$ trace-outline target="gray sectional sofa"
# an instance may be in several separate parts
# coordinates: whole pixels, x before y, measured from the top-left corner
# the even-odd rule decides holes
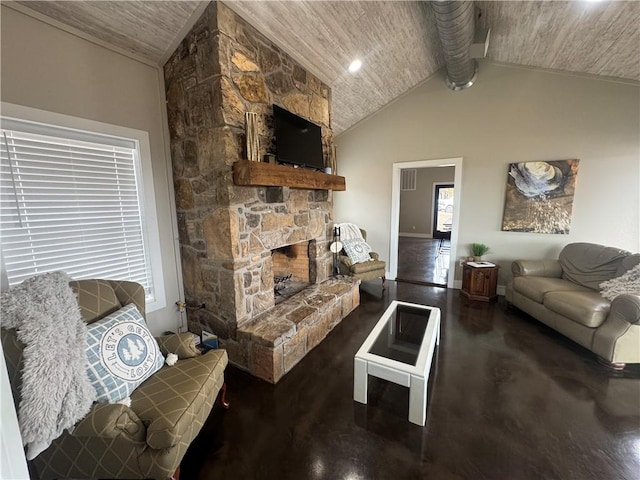
[[[557,260],[519,260],[512,263],[513,280],[507,285],[506,298],[508,302],[598,355],[604,361],[615,368],[624,368],[626,363],[640,363],[640,294],[622,294],[610,301],[601,295],[599,285],[603,282],[621,276],[640,262],[640,255],[615,248],[589,243],[572,243],[563,248]]]

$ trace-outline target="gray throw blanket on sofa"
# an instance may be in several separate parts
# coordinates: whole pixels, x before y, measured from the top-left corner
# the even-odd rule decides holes
[[[23,443],[28,446],[27,459],[31,460],[48,447],[64,430],[72,427],[87,414],[96,395],[87,375],[86,338],[86,326],[81,316],[74,293],[69,286],[70,277],[61,272],[54,272],[30,278],[2,295],[0,303],[0,316],[2,327],[15,329],[19,340],[24,344],[21,397],[18,408],[18,417]]]

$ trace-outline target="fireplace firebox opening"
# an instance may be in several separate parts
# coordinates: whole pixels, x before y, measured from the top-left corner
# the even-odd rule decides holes
[[[310,259],[309,250],[311,242],[307,241],[285,246],[272,250],[271,254],[274,279],[274,293],[276,305],[295,294],[299,292],[311,284],[310,267]]]

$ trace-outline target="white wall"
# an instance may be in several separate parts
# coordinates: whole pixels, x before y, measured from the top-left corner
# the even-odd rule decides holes
[[[416,190],[401,191],[400,196],[399,225],[399,230],[400,234],[421,235],[427,237],[431,237],[433,233],[433,217],[434,183],[449,183],[453,184],[455,169],[452,167],[434,167],[432,168],[421,168],[417,169],[416,178]]]
[[[467,90],[455,92],[446,88],[443,71],[376,114],[336,138],[338,171],[347,178],[347,191],[335,193],[335,217],[348,219],[367,228],[372,248],[389,258],[392,163],[463,156],[458,255],[465,255],[471,242],[486,243],[493,251],[485,257],[501,264],[500,284],[505,284],[510,274],[510,264],[513,259],[555,257],[566,243],[582,241],[600,243],[638,252],[640,248],[640,90],[638,83],[617,81],[495,64],[485,61],[481,63],[477,83]],[[555,235],[502,232],[501,227],[508,164],[512,162],[570,159],[580,159],[570,235]],[[461,279],[459,269],[455,279]]]
[[[16,409],[13,401],[10,383],[2,346],[0,342],[0,424],[3,428],[0,428],[0,479],[5,480],[28,480],[29,476],[18,422]]]
[[[170,158],[166,141],[166,128],[163,79],[161,70],[141,63],[70,34],[6,7],[1,8],[1,101],[145,131],[149,133],[157,214],[159,226],[167,307],[149,314],[148,323],[154,334],[177,329],[179,318],[174,302],[183,297],[179,290],[178,270],[174,245],[172,183],[167,171],[170,164]]]

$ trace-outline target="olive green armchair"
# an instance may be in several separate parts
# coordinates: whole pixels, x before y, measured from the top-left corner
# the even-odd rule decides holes
[[[224,372],[228,359],[226,350],[213,350],[201,355],[194,345],[184,346],[188,334],[177,334],[174,338],[160,337],[159,344],[161,352],[171,342],[171,353],[178,352],[178,361],[172,366],[165,365],[136,388],[130,395],[131,406],[120,403],[94,403],[86,417],[78,422],[71,432],[66,431],[32,461],[32,466],[40,479],[82,478],[144,479],[164,479],[173,478],[188,447],[206,421],[220,390],[224,407],[228,405],[224,399]],[[141,314],[145,316],[145,295],[142,286],[134,282],[98,280],[81,280],[70,283],[76,293],[82,316],[87,324],[96,321],[131,303],[136,305]],[[18,405],[22,380],[23,356],[23,345],[17,337],[15,330],[2,328],[2,343],[14,399]]]
[[[372,280],[380,277],[382,281],[382,289],[386,290],[386,262],[379,259],[378,253],[374,252],[369,252],[369,256],[373,259],[369,261],[358,263],[354,263],[346,254],[343,249],[339,255],[339,270],[340,274],[357,278],[361,280]],[[363,239],[366,239],[367,234],[365,230],[360,229]]]

